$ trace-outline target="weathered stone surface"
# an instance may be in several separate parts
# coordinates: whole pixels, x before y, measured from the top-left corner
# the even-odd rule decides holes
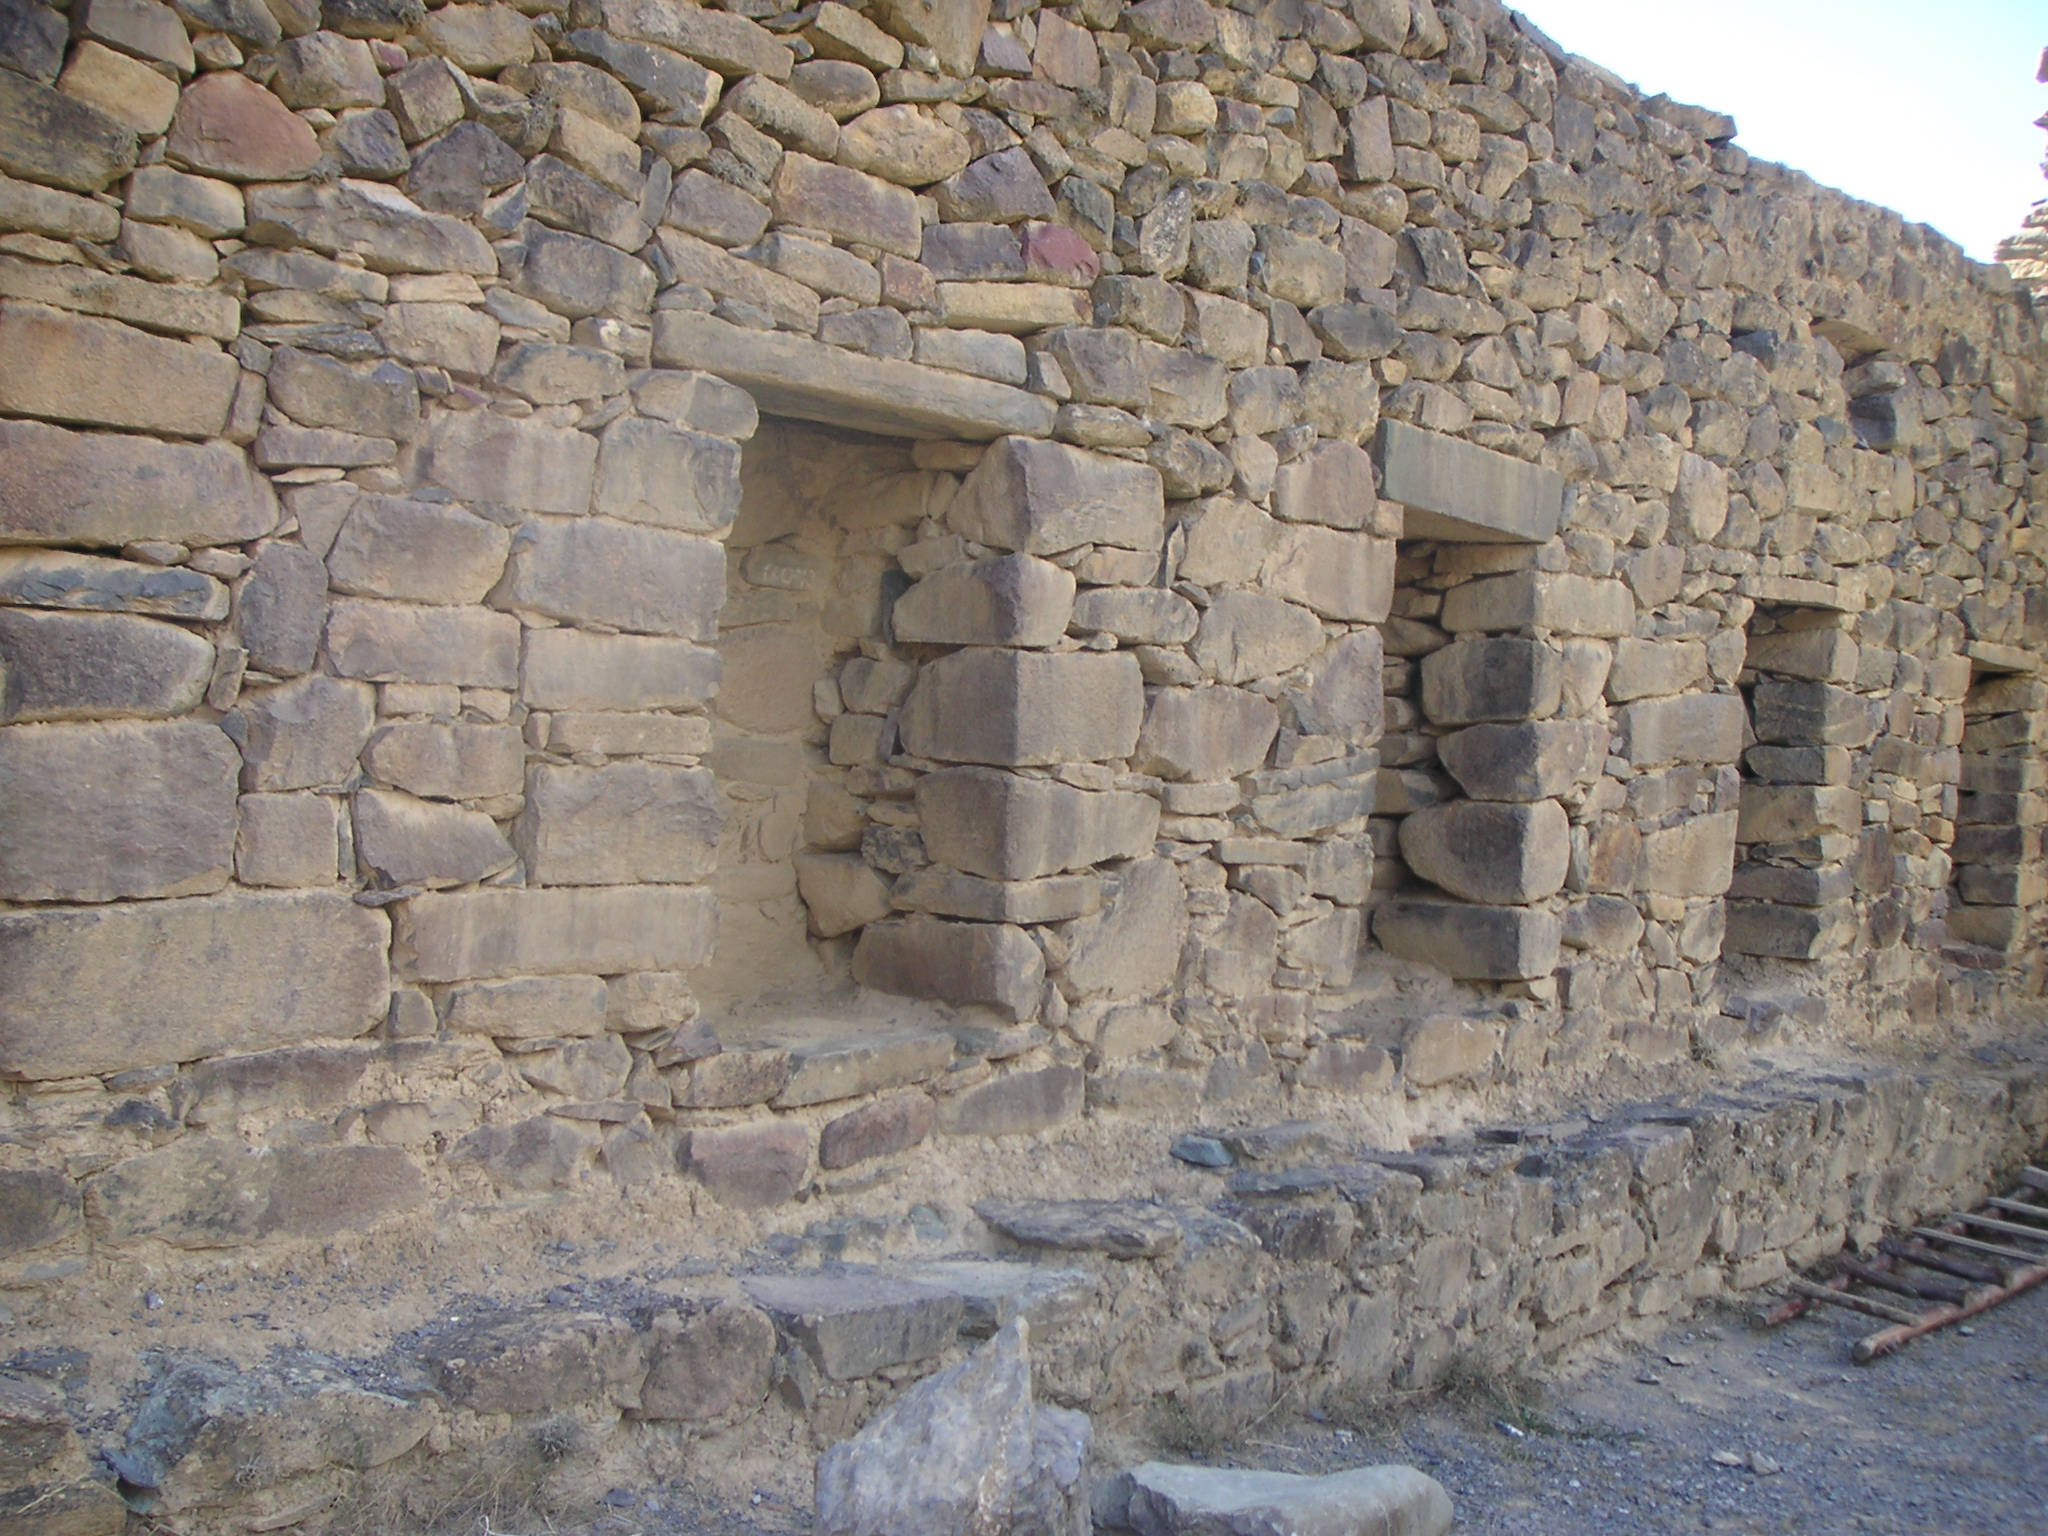
[[[811,229],[913,260],[920,254],[923,229],[917,215],[915,197],[908,189],[847,166],[828,164],[803,154],[784,154],[771,183],[770,200],[777,222]]]
[[[957,652],[925,666],[903,707],[900,730],[907,751],[941,760],[1015,766],[1126,758],[1132,753],[1142,724],[1144,705],[1141,673],[1135,658],[1118,653],[1069,653],[1050,655],[1002,650],[972,649]]]
[[[0,1172],[0,1255],[10,1259],[62,1240],[78,1232],[82,1224],[82,1203],[79,1188],[69,1177],[53,1169],[21,1168]],[[69,1433],[69,1420],[64,1417],[64,1429]],[[9,1428],[15,1430],[18,1419]]]
[[[1474,800],[1527,802],[1555,798],[1597,779],[1604,768],[1608,735],[1604,727],[1588,721],[1545,721],[1514,724],[1481,724],[1438,737],[1437,751],[1444,766]]]
[[[1382,496],[1406,507],[1405,532],[1407,537],[1490,543],[1546,543],[1556,532],[1562,508],[1563,483],[1558,473],[1457,439],[1388,419],[1382,423],[1379,444]]]
[[[1378,628],[1357,630],[1328,645],[1311,660],[1309,698],[1317,729],[1351,734],[1354,741],[1371,742],[1381,737],[1385,720],[1383,685],[1384,644]]]
[[[347,598],[332,603],[327,630],[327,649],[336,673],[349,678],[505,689],[517,685],[520,626],[511,616],[465,607],[440,607]]]
[[[810,932],[827,939],[847,933],[888,915],[892,909],[890,884],[859,855],[805,852],[795,856],[794,864],[799,892],[808,910]]]
[[[934,189],[941,213],[948,222],[981,222],[1012,224],[1029,219],[1052,219],[1056,212],[1052,197],[1025,149],[1014,147],[978,158]]]
[[[1422,661],[1423,711],[1434,724],[1451,725],[1544,718],[1556,714],[1562,695],[1562,661],[1557,651],[1539,641],[1517,639],[1463,640],[1429,654]]]
[[[1236,1536],[1401,1536],[1443,1536],[1455,1522],[1450,1497],[1436,1480],[1406,1466],[1372,1466],[1316,1477],[1286,1473],[1167,1465],[1154,1462],[1133,1469],[1129,1520],[1141,1536],[1203,1536],[1226,1529]]]
[[[528,630],[524,653],[522,698],[537,709],[620,711],[689,708],[702,705],[718,690],[722,663],[716,651],[677,639],[631,635],[607,635],[568,629]]]
[[[908,1091],[873,1100],[826,1123],[821,1130],[818,1155],[820,1167],[829,1170],[847,1169],[865,1161],[906,1151],[926,1141],[936,1128],[936,1109],[930,1097],[922,1092]]]
[[[839,163],[907,187],[924,187],[953,175],[965,167],[973,152],[965,135],[905,103],[870,110],[842,125],[837,149]]]
[[[337,533],[326,560],[326,569],[334,590],[362,597],[381,597],[428,604],[472,604],[480,601],[502,573],[512,537],[505,529],[453,505],[366,494],[356,499]]]
[[[389,1005],[386,919],[339,893],[230,894],[140,904],[0,913],[0,951],[10,983],[0,995],[0,1068],[33,1079],[77,1076],[361,1033],[382,1019]]]
[[[789,1076],[773,1099],[777,1108],[795,1108],[859,1097],[929,1079],[944,1071],[954,1058],[955,1048],[951,1036],[926,1031],[894,1029],[847,1032],[844,1025],[826,1021],[817,1025],[793,1024],[776,1032],[773,1042],[788,1045],[790,1061]]]
[[[623,417],[606,430],[599,453],[593,511],[613,517],[693,533],[716,533],[731,525],[739,506],[739,450],[731,441],[635,417]],[[739,436],[751,435],[752,426],[747,424]]]
[[[369,1227],[381,1218],[414,1209],[425,1199],[425,1184],[418,1167],[401,1149],[368,1147],[283,1147],[259,1150],[221,1139],[193,1137],[162,1150],[119,1162],[88,1182],[88,1218],[102,1241],[117,1244],[152,1238],[181,1249],[237,1247],[273,1237],[318,1238]]]
[[[84,193],[98,192],[134,166],[137,146],[134,129],[99,108],[9,70],[0,71],[0,171],[22,179]]]
[[[550,886],[688,882],[702,877],[712,869],[726,814],[710,771],[622,761],[601,768],[537,765],[528,776],[526,808],[515,829],[515,838],[530,877]]]
[[[1733,877],[1735,847],[1739,835],[1734,811],[1686,819],[1674,826],[1643,834],[1636,885],[1646,891],[1685,897],[1719,896],[1728,890]],[[1859,812],[1853,826],[1860,826],[1860,806],[1852,792],[1848,796]],[[1751,790],[1761,791],[1762,786],[1745,786],[1744,805]]]
[[[1632,634],[1635,618],[1635,602],[1625,582],[1537,571],[1521,571],[1463,583],[1446,594],[1439,623],[1453,633],[1512,631],[1533,628],[1561,634],[1611,637]]]
[[[918,1383],[869,1422],[858,1435],[829,1449],[817,1465],[816,1528],[823,1536],[852,1536],[871,1531],[914,1533],[990,1529],[1075,1533],[1091,1521],[1085,1471],[1093,1433],[1085,1414],[1033,1406],[1027,1347],[1029,1323],[1018,1317],[966,1362]]]
[[[951,1291],[910,1281],[853,1272],[824,1275],[755,1276],[741,1282],[751,1299],[772,1317],[780,1334],[805,1352],[829,1380],[857,1381],[886,1369],[930,1358],[948,1348],[956,1335],[965,1308],[962,1299]]]
[[[580,515],[588,511],[599,444],[591,435],[486,412],[441,413],[435,417],[420,444],[418,472],[422,480],[437,483],[463,501],[505,504],[537,512]]]
[[[361,373],[336,360],[290,347],[276,349],[267,378],[269,400],[303,426],[336,428],[356,433],[402,440],[409,439],[416,430],[420,403],[417,383],[411,372],[387,361]]]
[[[1300,524],[1280,529],[1265,572],[1263,586],[1271,595],[1304,605],[1326,619],[1377,624],[1390,612],[1394,582],[1395,540],[1343,532],[1313,524]]]
[[[1667,698],[1636,701],[1620,712],[1629,761],[1640,768],[1675,761],[1706,763],[1733,763],[1740,757],[1746,717],[1741,696],[1734,694],[1688,694]]]
[[[1767,677],[1758,683],[1753,696],[1756,736],[1763,741],[1811,745],[1859,747],[1870,742],[1882,722],[1882,708],[1845,690],[1820,681],[1786,681]]]
[[[1187,927],[1184,890],[1174,866],[1162,858],[1136,859],[1108,881],[1104,910],[1077,920],[1066,929],[1071,954],[1061,980],[1073,995],[1129,997],[1148,995],[1169,986],[1175,976]]]
[[[485,1125],[463,1137],[446,1155],[451,1165],[479,1163],[494,1184],[503,1189],[529,1191],[572,1187],[578,1182],[599,1142],[598,1133],[591,1126],[542,1113],[516,1124]]]
[[[658,418],[688,432],[709,434],[741,442],[752,437],[758,428],[758,410],[750,394],[710,374],[686,370],[657,369],[636,374],[633,384],[635,404],[642,415]],[[628,515],[600,500],[599,510],[622,516]]]
[[[1792,907],[1776,903],[1732,901],[1726,907],[1727,926],[1722,948],[1728,953],[1803,960],[1820,958],[1845,948],[1857,932],[1856,905],[1850,900],[1819,907]],[[1956,908],[1950,914],[1950,932],[1963,942],[1982,942],[1984,936],[1970,926],[1971,908]],[[2002,912],[2009,909],[1976,909],[1985,912]]]
[[[94,901],[203,895],[221,889],[233,875],[235,827],[234,796],[242,761],[232,742],[213,724],[98,724],[19,726],[0,731],[0,897],[13,901]]]
[[[0,374],[0,411],[67,422],[192,437],[216,436],[224,429],[240,378],[240,368],[232,356],[160,337],[115,321],[68,313],[37,304],[0,300],[0,352],[9,357],[9,368]],[[127,381],[119,390],[104,387],[110,378]]]
[[[1263,593],[1233,592],[1213,602],[1203,616],[1191,652],[1198,665],[1222,683],[1239,683],[1277,676],[1295,669],[1322,647],[1324,635],[1316,616],[1303,607]]]
[[[1706,677],[1708,668],[1707,648],[1697,640],[1673,640],[1657,641],[1623,638],[1616,641],[1613,662],[1606,681],[1606,696],[1614,702],[1684,693]]]
[[[716,637],[716,614],[724,599],[725,559],[723,548],[709,540],[634,523],[594,517],[564,520],[539,517],[525,524],[491,600],[498,606],[577,623],[596,623],[628,631],[706,640]]]
[[[605,0],[599,10],[605,31],[620,37],[647,42],[676,51],[730,78],[759,72],[778,82],[788,78],[793,62],[793,54],[770,33],[743,15],[662,4],[655,0]]]
[[[1853,787],[1746,784],[1743,789],[1734,840],[1744,843],[1789,842],[1829,832],[1855,832],[1863,823],[1861,795]]]
[[[372,738],[363,754],[363,763],[373,776],[398,788],[426,798],[458,800],[520,794],[523,784],[524,754],[517,727],[406,721],[385,726]]]
[[[1038,647],[1050,646],[1063,637],[1074,607],[1076,580],[1070,572],[1029,555],[1017,554],[946,567],[924,578],[898,598],[891,611],[891,625],[897,641],[960,645]]]
[[[915,870],[899,878],[889,898],[895,909],[988,922],[1035,924],[1063,921],[1097,911],[1102,903],[1102,882],[1089,875],[1051,876],[1028,882],[997,882],[940,869]]]
[[[184,445],[109,433],[77,433],[33,421],[0,421],[0,543],[67,543],[113,547],[155,539],[199,545],[230,544],[261,537],[276,526],[279,511],[268,481],[241,452],[226,444]]]
[[[357,862],[374,881],[386,887],[421,886],[431,889],[476,882],[511,867],[517,855],[490,817],[446,803],[423,800],[397,791],[362,789],[353,798]]]
[[[597,1313],[532,1307],[488,1317],[432,1336],[420,1351],[421,1358],[434,1372],[436,1383],[452,1402],[478,1413],[523,1414],[550,1412],[570,1405],[594,1402],[620,1407],[634,1407],[645,1366],[641,1339],[627,1321]]]
[[[365,180],[343,180],[336,183],[252,187],[247,194],[248,237],[257,244],[306,246],[329,255],[348,253],[360,256],[372,272],[453,272],[494,277],[498,261],[480,231],[461,220],[425,210],[391,186]]]
[[[716,936],[716,903],[708,891],[666,886],[616,886],[543,890],[497,890],[417,898],[401,906],[398,933],[411,952],[414,972],[427,981],[453,981],[522,974],[579,974],[691,969],[709,957]]]
[[[452,988],[448,997],[446,1024],[451,1032],[487,1035],[497,1039],[579,1038],[598,1035],[607,1028],[607,987],[601,978],[589,976],[554,976],[468,983]]]
[[[1163,482],[1154,468],[1064,445],[1006,436],[984,454],[948,509],[947,524],[965,537],[1000,548],[1047,556],[1089,543],[1138,550],[1159,550],[1164,536]]]
[[[854,955],[852,972],[861,985],[896,995],[937,999],[959,1005],[985,1005],[1014,1020],[1034,1016],[1044,975],[1044,957],[1022,929],[1014,926],[944,922],[922,916],[871,923],[864,928]]]
[[[177,85],[140,62],[90,40],[80,44],[58,85],[61,92],[98,108],[139,135],[148,138],[161,134],[169,125],[178,105]]]
[[[121,212],[88,198],[0,175],[0,229],[21,230],[61,239],[82,237],[97,242],[112,241],[120,230]]]
[[[653,302],[656,280],[649,265],[604,243],[572,233],[542,229],[530,235],[515,286],[520,293],[571,319],[607,314],[643,325]]]
[[[1455,902],[1403,899],[1378,908],[1374,918],[1374,936],[1391,955],[1429,965],[1457,979],[1510,980],[1549,976],[1556,968],[1561,923],[1553,914],[1536,908],[1478,906]]]
[[[756,1408],[768,1394],[776,1343],[773,1323],[757,1308],[727,1299],[706,1309],[656,1313],[643,1337],[648,1371],[640,1391],[639,1416],[650,1420],[687,1422],[721,1418]]]
[[[1477,801],[1454,801],[1415,812],[1402,820],[1399,833],[1402,856],[1416,875],[1468,901],[1497,904],[1516,904],[1541,900],[1562,888],[1570,857],[1569,819],[1557,801],[1545,799],[1527,805]]]
[[[233,71],[203,74],[183,91],[165,148],[172,162],[190,170],[235,181],[288,182],[305,176],[319,160],[319,143],[310,125],[294,114],[276,95]]]
[[[284,677],[305,673],[313,667],[327,614],[328,571],[319,557],[303,546],[281,542],[266,543],[237,592],[239,636],[248,654],[249,666],[272,675]]]
[[[1026,778],[986,768],[955,768],[920,777],[915,791],[926,851],[937,863],[995,880],[1022,881],[1140,854],[1151,847],[1158,820],[1158,802],[1149,796],[1120,791],[1084,791],[1046,779]]]
[[[188,230],[141,224],[131,219],[124,222],[118,251],[134,270],[124,275],[78,265],[51,266],[15,259],[0,260],[0,297],[36,303],[67,311],[101,316],[162,334],[232,340],[241,330],[240,306],[229,295],[182,285],[212,280],[219,268],[213,250]]]
[[[243,788],[254,791],[277,791],[338,786],[349,778],[376,718],[374,691],[366,684],[343,681],[316,674],[249,696],[221,722],[224,729],[241,746],[245,763]]]
[[[340,825],[339,802],[335,797],[301,793],[244,795],[239,799],[235,874],[242,884],[280,888],[300,888],[332,885],[339,876]]]
[[[1322,524],[1334,529],[1359,530],[1375,524],[1377,503],[1370,457],[1354,444],[1338,441],[1323,441],[1302,457],[1280,467],[1274,478],[1273,514],[1286,521]]]
[[[991,1227],[1026,1247],[1097,1253],[1123,1260],[1159,1257],[1178,1252],[1184,1243],[1181,1227],[1168,1210],[1138,1201],[985,1199],[975,1204],[975,1213]]]
[[[1192,604],[1178,594],[1155,587],[1107,587],[1086,589],[1076,598],[1071,626],[1075,631],[1110,634],[1125,644],[1175,645],[1193,638],[1198,625],[1198,615]]]
[[[947,1100],[940,1113],[941,1127],[947,1135],[999,1136],[1035,1134],[1080,1115],[1086,1099],[1086,1075],[1078,1065],[1054,1065],[1032,1070],[1011,1072]]]
[[[121,716],[160,718],[185,713],[200,704],[213,668],[214,649],[204,638],[175,625],[126,614],[83,614],[0,608],[0,722],[56,721]]]
[[[1237,688],[1161,689],[1152,694],[1136,755],[1142,770],[1175,779],[1206,781],[1230,779],[1261,766],[1278,728],[1278,711],[1270,701]]]

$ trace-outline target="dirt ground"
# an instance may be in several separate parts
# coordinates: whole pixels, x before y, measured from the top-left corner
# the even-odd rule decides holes
[[[1545,1386],[1534,1405],[1514,1389],[1476,1381],[1451,1394],[1397,1406],[1354,1428],[1311,1420],[1257,1429],[1249,1439],[1197,1458],[1213,1464],[1318,1474],[1387,1461],[1415,1464],[1441,1481],[1452,1494],[1460,1532],[1478,1536],[1659,1536],[1696,1531],[1903,1536],[2048,1536],[2048,1286],[1958,1328],[1942,1331],[1866,1368],[1850,1364],[1849,1346],[1877,1325],[1835,1309],[1762,1333],[1734,1308],[1700,1316],[1657,1341]],[[764,1493],[752,1508],[705,1509],[673,1489],[614,1493],[615,1506],[577,1536],[775,1536],[809,1530],[809,1515]]]

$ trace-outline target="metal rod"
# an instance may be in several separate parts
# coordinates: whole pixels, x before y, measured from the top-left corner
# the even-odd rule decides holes
[[[1881,1252],[1919,1267],[1947,1274],[1979,1284],[1999,1285],[2003,1283],[2003,1273],[1992,1266],[1933,1251],[1923,1243],[1909,1244],[1894,1238],[1885,1238],[1880,1241],[1879,1247]]]
[[[2048,1170],[2030,1165],[2022,1169],[2020,1176],[2021,1183],[2027,1187],[2048,1192]]]
[[[1924,1315],[1918,1322],[1879,1331],[1860,1340],[1852,1347],[1852,1355],[1858,1364],[1865,1364],[1924,1334],[1954,1322],[1965,1320],[2016,1296],[2048,1279],[2048,1263],[2040,1263],[2015,1272],[2008,1285],[1978,1291],[1962,1306],[1938,1308]]]
[[[1997,1197],[1993,1197],[1985,1202],[1988,1206],[2002,1211],[2033,1216],[2048,1222],[2048,1207],[2016,1199]],[[2043,1235],[2048,1237],[2048,1231],[2044,1231]]]
[[[1885,1303],[1803,1280],[1795,1276],[1788,1281],[1788,1287],[1797,1294],[1808,1299],[1860,1312],[1905,1326],[1915,1326],[1923,1319],[1921,1314]]]
[[[1962,1248],[1967,1251],[1987,1254],[2028,1264],[2038,1263],[2043,1258],[2041,1254],[1981,1241],[1944,1230],[1925,1227],[1913,1227],[1913,1234],[1928,1240]]]
[[[1970,1294],[1966,1288],[1937,1280],[1909,1280],[1874,1266],[1844,1257],[1837,1259],[1838,1268],[1854,1279],[1885,1290],[1914,1298],[1956,1304],[1964,1303]]]
[[[2010,1236],[2017,1236],[2048,1243],[2048,1230],[1970,1213],[1959,1212],[1949,1219],[1974,1227]]]

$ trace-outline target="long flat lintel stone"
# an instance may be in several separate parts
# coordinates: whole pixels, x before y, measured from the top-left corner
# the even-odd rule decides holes
[[[1390,420],[1382,422],[1380,442],[1381,496],[1405,507],[1405,536],[1463,542],[1543,544],[1555,535],[1562,512],[1563,482],[1558,473],[1461,440]]]
[[[654,360],[661,366],[700,369],[749,390],[762,412],[899,437],[980,441],[1012,434],[1043,439],[1051,434],[1056,407],[1045,398],[996,382],[898,360],[879,359],[786,333],[749,330],[696,311],[659,311],[655,318]]]

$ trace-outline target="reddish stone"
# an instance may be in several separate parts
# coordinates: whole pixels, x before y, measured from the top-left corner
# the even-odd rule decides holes
[[[912,311],[936,309],[938,301],[936,281],[930,269],[920,263],[885,253],[879,261],[883,302],[897,309]]]
[[[760,1120],[728,1127],[689,1131],[682,1147],[683,1164],[721,1204],[740,1209],[755,1209],[784,1203],[794,1196],[809,1169],[810,1145],[808,1133],[802,1123],[786,1120]]]
[[[302,179],[319,160],[319,144],[310,125],[290,111],[275,95],[231,70],[205,74],[185,89],[165,147],[169,160],[193,170],[240,181],[276,181]]]
[[[827,1123],[820,1134],[819,1165],[826,1169],[842,1169],[870,1159],[903,1151],[924,1141],[936,1126],[936,1111],[932,1100],[922,1092],[913,1091],[865,1104]]]
[[[1035,223],[1024,226],[1021,244],[1028,275],[1086,286],[1092,285],[1101,273],[1101,258],[1078,233],[1061,224]]]

